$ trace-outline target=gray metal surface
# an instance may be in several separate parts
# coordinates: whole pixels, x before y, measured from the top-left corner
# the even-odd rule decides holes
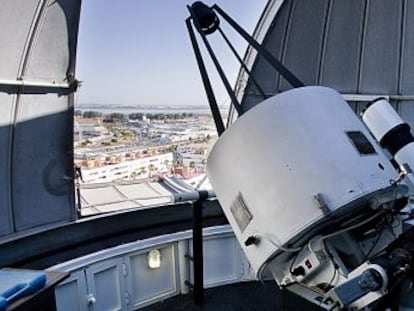
[[[414,94],[414,2],[406,0],[312,0],[285,0],[277,11],[281,1],[271,0],[264,13],[255,34],[256,39],[263,39],[263,45],[307,85],[325,85],[345,94],[408,95]],[[246,61],[252,68],[253,75],[269,96],[290,88],[288,84],[279,77],[261,57],[255,58],[254,53],[247,52]],[[252,83],[248,82],[244,92],[239,92],[239,97],[243,96],[242,104],[248,109],[263,100]],[[411,107],[414,101],[405,101],[393,100],[405,120],[414,125],[414,119]],[[243,90],[243,82],[247,77],[241,71],[237,88]],[[357,111],[361,110],[361,103],[351,105]]]
[[[0,266],[25,267],[35,269],[42,269],[55,265],[59,262],[63,262],[104,249],[140,239],[192,229],[192,203],[181,203],[180,204],[151,208],[136,209],[91,217],[46,230],[7,240],[0,244]],[[226,220],[218,201],[203,201],[203,226],[225,224]]]
[[[0,103],[1,107],[0,122],[0,141],[2,146],[0,153],[0,237],[23,231],[69,221],[75,218],[73,195],[72,169],[73,127],[73,92],[77,86],[74,77],[75,54],[80,10],[80,0],[4,0],[0,12],[0,37],[3,45],[0,51]]]
[[[141,309],[144,311],[162,311],[166,310],[183,311],[211,310],[218,311],[239,311],[244,310],[249,311],[253,310],[270,311],[300,311],[305,310],[312,311],[323,310],[316,306],[307,302],[299,297],[288,292],[280,290],[273,281],[262,284],[258,282],[247,282],[212,288],[205,290],[205,301],[203,305],[195,305],[192,299],[191,295],[180,295]]]

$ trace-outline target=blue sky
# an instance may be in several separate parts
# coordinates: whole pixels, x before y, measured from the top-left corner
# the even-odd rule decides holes
[[[82,5],[81,20],[78,47],[77,77],[84,82],[78,93],[77,103],[92,103],[130,105],[208,105],[184,21],[188,14],[186,5],[193,2],[181,0],[83,0]],[[218,0],[204,2],[209,5],[216,3],[245,28],[251,34],[267,1],[263,0]],[[211,42],[233,86],[239,67],[238,63],[230,53],[218,33],[210,36]],[[228,97],[218,80],[216,73],[208,62],[209,70],[216,93],[218,104],[228,104]],[[244,55],[246,46],[243,40],[223,23],[223,29],[230,38],[238,50],[240,55]]]

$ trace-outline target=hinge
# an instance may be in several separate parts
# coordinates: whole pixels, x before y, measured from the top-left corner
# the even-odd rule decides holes
[[[87,302],[87,304],[90,306],[94,305],[96,303],[96,299],[93,294],[89,294],[86,296]]]
[[[125,295],[125,301],[126,305],[129,305],[130,303],[130,296],[128,292],[126,290]]]
[[[128,274],[128,271],[126,263],[122,263],[122,274],[125,278]]]

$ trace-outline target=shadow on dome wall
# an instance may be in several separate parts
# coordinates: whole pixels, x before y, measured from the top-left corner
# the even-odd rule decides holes
[[[0,266],[22,267],[34,269],[42,269],[88,254],[125,243],[151,237],[192,229],[192,214],[193,206],[191,202],[173,205],[163,206],[141,210],[131,210],[86,218],[77,222],[71,222],[50,228],[46,230],[11,239],[3,240],[0,244]],[[203,201],[203,227],[226,224],[227,222],[217,201]]]
[[[15,126],[0,126],[0,140],[3,146],[0,150],[0,171],[5,173],[0,175],[0,254],[0,266],[43,268],[109,247],[143,238],[190,229],[192,225],[192,202],[186,203],[148,208],[144,210],[133,209],[126,211],[86,218],[76,222],[74,199],[72,137],[73,125],[70,110],[61,112],[48,114],[30,119],[35,114],[42,115],[42,108],[48,100],[57,101],[56,107],[67,105],[65,97],[59,97],[53,94],[43,95],[25,94],[19,104],[21,109]],[[227,223],[217,201],[204,201],[204,226]],[[2,100],[8,95],[0,92],[0,99],[7,105],[8,100]]]
[[[16,120],[15,126],[4,126],[0,128],[0,140],[3,146],[0,157],[2,174],[0,185],[1,215],[1,228],[9,228],[1,232],[4,235],[33,230],[48,225],[74,220],[73,185],[71,133],[68,129],[72,127],[72,119],[69,112],[65,111],[31,119],[27,115],[26,111],[36,110],[41,111],[41,101],[33,95],[25,95],[25,99],[19,103],[21,112],[17,118],[28,119],[20,122]],[[44,95],[48,97],[54,95]]]

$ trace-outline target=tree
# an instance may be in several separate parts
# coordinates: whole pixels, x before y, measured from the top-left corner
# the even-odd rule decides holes
[[[132,114],[128,114],[130,115],[128,116],[130,120],[142,120],[143,118],[143,113],[130,113]]]
[[[109,115],[109,119],[116,120],[125,120],[126,118],[126,116],[124,114],[120,113],[112,113]]]
[[[195,168],[196,164],[195,161],[190,161],[189,166],[191,168]]]
[[[85,140],[81,142],[81,146],[86,146],[92,144],[92,142],[88,139]]]
[[[93,118],[102,117],[102,113],[97,111],[84,111],[82,116],[84,117],[82,118]]]
[[[178,145],[170,145],[167,149],[167,151],[172,152],[173,152],[177,151]]]

